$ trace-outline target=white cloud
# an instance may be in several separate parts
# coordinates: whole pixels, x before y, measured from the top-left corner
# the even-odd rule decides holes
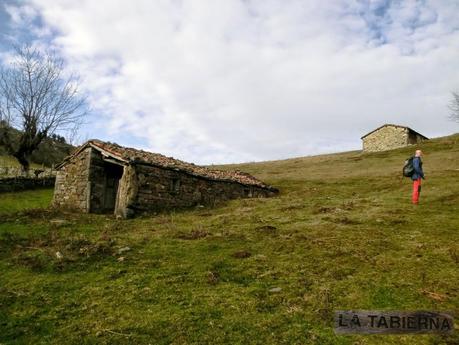
[[[10,18],[11,25],[16,26],[30,25],[38,13],[34,7],[29,5],[15,6],[12,4],[5,4],[4,7],[6,12],[9,14]]]
[[[147,140],[149,149],[200,163],[213,163],[270,159],[358,148],[360,135],[385,122],[408,125],[429,136],[449,133],[452,125],[446,120],[449,92],[459,87],[459,20],[457,3],[441,1],[406,1],[393,3],[386,1],[259,1],[82,1],[30,0],[26,6],[8,10],[17,18],[22,18],[19,13],[40,14],[43,24],[40,31],[53,33],[51,42],[82,77],[94,108],[103,115],[94,125],[108,129],[111,141],[123,132]]]

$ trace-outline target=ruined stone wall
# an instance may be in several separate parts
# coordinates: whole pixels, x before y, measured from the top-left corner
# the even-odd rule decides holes
[[[55,177],[57,172],[53,169],[44,167],[42,168],[33,168],[29,169],[28,173],[24,172],[21,167],[0,166],[0,174],[0,178],[17,177],[37,177],[42,178]],[[0,159],[0,165],[3,164]]]
[[[209,180],[189,175],[183,172],[170,170],[144,165],[136,165],[136,186],[137,194],[130,206],[134,212],[145,211],[150,211],[174,208],[188,207],[198,205],[213,205],[219,202],[231,199],[247,197],[261,197],[274,196],[274,192],[262,188],[251,186],[246,186],[236,183]]]
[[[385,126],[363,138],[363,151],[370,152],[381,151],[393,149],[409,145],[408,144],[408,131],[406,128],[390,126]]]
[[[87,148],[77,156],[72,157],[70,161],[57,172],[55,186],[53,201],[53,206],[79,210],[84,212],[88,212],[88,198],[90,191],[88,169],[90,162],[91,148]]]
[[[0,178],[0,193],[21,191],[40,188],[49,188],[55,186],[55,177],[37,177],[39,178],[31,177],[24,177],[16,177]]]

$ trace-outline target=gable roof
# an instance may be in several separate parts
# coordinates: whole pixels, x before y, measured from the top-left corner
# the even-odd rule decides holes
[[[118,161],[124,165],[131,164],[141,164],[154,166],[166,169],[180,171],[195,176],[211,180],[219,181],[234,182],[249,186],[255,186],[272,190],[277,192],[277,189],[262,182],[251,175],[238,170],[234,171],[224,171],[205,167],[186,162],[159,154],[127,147],[123,147],[114,143],[104,142],[99,140],[93,139],[80,146],[69,156],[65,158],[63,162],[58,165],[55,169],[59,169],[68,163],[71,159],[79,154],[88,147],[90,147],[100,152],[102,155]]]
[[[373,130],[361,137],[361,139],[362,139],[371,134],[375,132],[384,127],[389,126],[400,128],[408,129],[408,131],[412,132],[412,133],[420,135],[422,138],[427,139],[429,139],[428,138],[416,131],[406,126],[397,125],[393,124],[385,124]]]

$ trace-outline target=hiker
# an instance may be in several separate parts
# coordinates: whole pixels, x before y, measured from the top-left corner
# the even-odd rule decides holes
[[[414,171],[411,177],[411,178],[413,182],[412,203],[417,205],[419,201],[420,191],[421,193],[421,179],[424,179],[424,175],[422,167],[422,160],[421,162],[422,151],[420,150],[416,150],[415,155],[413,159],[413,165]]]

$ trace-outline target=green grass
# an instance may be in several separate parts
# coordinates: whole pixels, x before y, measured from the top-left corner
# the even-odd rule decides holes
[[[14,157],[5,155],[0,155],[0,166],[13,167],[18,167],[20,166],[18,162]]]
[[[13,344],[296,344],[459,344],[457,332],[451,336],[419,335],[338,336],[333,333],[333,311],[343,309],[434,310],[451,312],[457,319],[459,312],[459,134],[423,143],[425,175],[420,206],[410,205],[410,180],[400,178],[401,165],[416,147],[371,154],[355,152],[240,165],[236,167],[255,175],[281,189],[281,194],[277,198],[236,200],[217,207],[166,213],[122,221],[109,216],[62,213],[44,208],[51,198],[51,191],[41,190],[0,196],[0,343]]]
[[[43,209],[48,207],[53,194],[53,189],[39,189],[35,190],[21,192],[3,193],[0,194],[0,215],[4,214],[3,215],[30,209]]]

